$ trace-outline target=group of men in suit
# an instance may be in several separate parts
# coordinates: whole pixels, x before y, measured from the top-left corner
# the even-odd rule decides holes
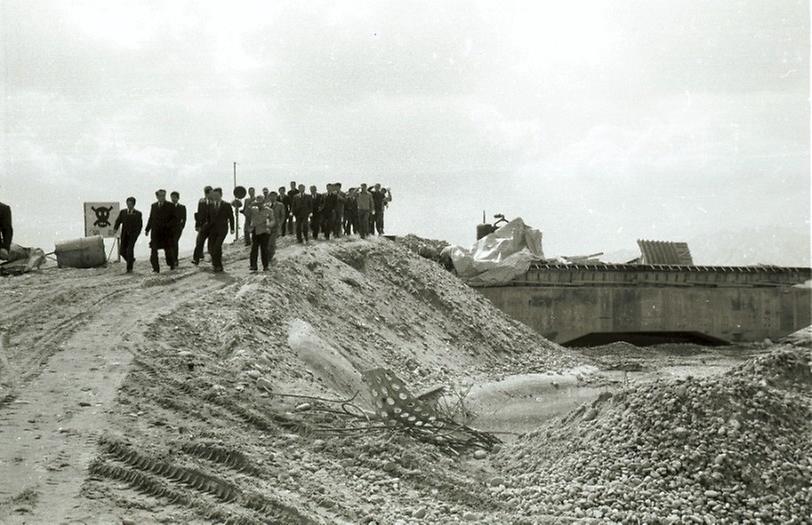
[[[320,233],[327,239],[357,232],[363,239],[376,230],[380,236],[384,233],[384,210],[392,200],[391,191],[378,184],[369,190],[366,184],[343,193],[340,183],[328,184],[326,193],[318,193],[316,186],[311,186],[308,194],[304,185],[291,182],[290,191],[281,186],[278,193],[264,188],[260,195],[251,187],[243,209],[246,220],[245,234],[246,243],[252,246],[250,260],[251,270],[257,270],[258,254],[266,271],[274,255],[277,237],[295,232],[299,243],[309,242],[310,232],[316,240]],[[235,218],[231,203],[222,201],[223,189],[206,186],[194,216],[197,235],[192,263],[198,265],[203,258],[204,247],[207,243],[214,272],[223,272],[222,246],[227,234],[235,232]],[[178,245],[187,220],[186,207],[179,202],[180,194],[174,190],[170,195],[171,201],[166,201],[166,191],[161,189],[155,192],[157,201],[152,204],[144,233],[150,235],[150,261],[154,273],[160,273],[159,251],[163,249],[166,263],[171,270],[178,266]],[[126,209],[120,212],[114,226],[120,238],[120,253],[127,263],[127,272],[131,273],[135,262],[134,248],[143,226],[142,213],[135,209],[136,199],[129,196]],[[6,235],[0,231],[0,239],[5,243]],[[3,206],[0,202],[0,220],[2,220]]]
[[[178,250],[179,240],[185,227],[187,219],[186,207],[179,202],[180,194],[174,190],[170,195],[171,201],[166,201],[166,190],[160,189],[155,192],[157,201],[151,205],[150,213],[144,233],[150,235],[150,261],[154,273],[160,273],[159,256],[158,252],[163,249],[166,262],[170,269],[175,269],[178,265]],[[135,262],[134,247],[139,236],[143,225],[142,213],[135,209],[136,200],[133,196],[126,199],[127,208],[120,211],[119,215],[114,224],[114,228],[119,236],[119,245],[120,253],[127,263],[127,273],[131,273]]]
[[[284,186],[279,188],[279,192],[270,192],[264,187],[261,197],[264,206],[271,206],[270,193],[274,194],[273,201],[281,203],[284,209],[282,219],[277,225],[279,235],[291,235],[295,232],[299,243],[308,242],[311,234],[315,240],[321,234],[326,239],[343,235],[359,234],[363,239],[377,230],[378,235],[384,235],[384,213],[392,199],[391,190],[378,184],[368,188],[367,184],[361,184],[359,188],[350,188],[347,192],[343,192],[341,183],[327,184],[326,192],[320,194],[316,186],[310,186],[308,194],[304,185],[292,181],[287,192]],[[254,188],[250,188],[243,212],[246,216],[246,245],[251,244],[250,210],[257,198]]]

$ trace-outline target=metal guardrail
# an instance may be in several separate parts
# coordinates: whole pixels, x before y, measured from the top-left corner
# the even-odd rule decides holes
[[[691,266],[669,265],[581,264],[551,264],[535,262],[525,274],[510,282],[510,286],[669,286],[734,287],[769,287],[792,286],[812,279],[812,268],[802,267],[758,266]]]

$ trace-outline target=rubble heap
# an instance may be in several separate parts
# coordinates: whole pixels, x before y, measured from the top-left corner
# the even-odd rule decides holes
[[[396,242],[411,251],[427,259],[440,263],[444,263],[440,255],[444,248],[449,246],[448,242],[440,240],[428,239],[417,236],[413,234],[409,234],[401,237],[397,237]]]
[[[812,516],[812,457],[808,454],[812,437],[812,400],[808,394],[811,383],[809,349],[780,349],[747,362],[725,374],[710,378],[660,381],[630,387],[615,394],[606,393],[596,400],[525,435],[499,453],[497,460],[509,479],[502,497],[516,504],[525,514],[551,514],[628,521],[679,523],[698,522],[739,523],[749,521],[800,523]]]

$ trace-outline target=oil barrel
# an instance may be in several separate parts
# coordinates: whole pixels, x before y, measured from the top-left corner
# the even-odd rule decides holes
[[[107,260],[105,252],[104,242],[102,236],[93,236],[57,243],[55,249],[58,267],[63,268],[67,267],[74,268],[91,268],[105,265]]]

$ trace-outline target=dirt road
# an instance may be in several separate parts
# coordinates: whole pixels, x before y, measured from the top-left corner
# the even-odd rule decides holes
[[[388,366],[414,389],[440,384],[452,387],[468,380],[532,369],[551,370],[573,365],[575,359],[496,309],[490,303],[439,267],[382,238],[365,242],[349,239],[301,246],[282,240],[276,262],[269,273],[250,274],[243,246],[230,246],[225,255],[226,274],[216,275],[183,261],[181,270],[153,276],[141,260],[134,276],[123,275],[121,267],[91,270],[47,270],[0,282],[0,331],[10,334],[0,365],[0,522],[21,523],[207,522],[268,523],[354,523],[374,517],[388,523],[413,513],[446,522],[468,514],[500,522],[503,505],[483,493],[482,474],[438,459],[435,448],[395,436],[329,435],[335,416],[322,412],[294,414],[296,404],[272,399],[254,384],[261,380],[276,392],[336,396],[288,344],[288,327],[295,319],[308,323],[357,370]],[[328,433],[314,436],[314,427],[326,426]]]
[[[193,268],[154,276],[150,274],[125,276],[117,266],[106,269],[80,270],[46,270],[40,273],[0,281],[0,293],[13,300],[4,301],[0,315],[3,330],[8,334],[8,344],[3,350],[2,390],[3,400],[0,413],[0,520],[27,523],[56,523],[73,519],[71,511],[102,431],[106,426],[106,413],[139,346],[146,344],[144,329],[156,318],[169,313],[188,300],[222,286],[227,282]]]

